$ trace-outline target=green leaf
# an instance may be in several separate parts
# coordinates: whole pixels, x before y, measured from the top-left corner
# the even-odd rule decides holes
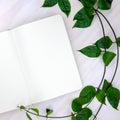
[[[68,16],[69,16],[71,9],[71,5],[69,1],[70,0],[58,0],[58,4],[61,10],[62,11]]]
[[[103,55],[103,60],[105,65],[108,66],[112,61],[115,57],[117,55],[115,53],[107,51],[107,53],[106,51]]]
[[[91,99],[95,96],[96,92],[95,88],[92,86],[87,86],[84,88],[83,89],[80,94],[79,96],[80,100],[80,104],[83,105],[91,101]]]
[[[41,7],[52,7],[57,4],[58,0],[45,0],[43,6]]]
[[[29,108],[38,115],[39,115],[39,110],[36,108]]]
[[[84,5],[82,6],[89,7],[93,7],[97,1],[98,0],[78,0]]]
[[[118,37],[117,40],[118,45],[120,48],[120,37]]]
[[[88,119],[92,116],[92,112],[89,108],[85,108],[79,112],[76,116],[76,119],[79,120],[90,120]]]
[[[77,120],[75,116],[73,116],[72,115],[71,120]]]
[[[22,105],[18,107],[21,109],[19,110],[25,110],[26,108],[26,107]]]
[[[53,110],[48,108],[46,110],[46,114],[47,116],[53,113]]]
[[[109,36],[105,36],[105,38],[103,37],[96,42],[95,45],[100,48],[107,48],[107,49],[111,47],[112,43],[112,41]]]
[[[102,89],[105,91],[109,88],[107,87],[110,87],[111,86],[109,82],[105,79],[103,85]]]
[[[112,4],[113,0],[98,0],[98,8],[103,10],[107,10],[110,9]]]
[[[98,47],[94,45],[89,45],[91,46],[88,46],[78,51],[89,57],[99,57],[101,53],[101,51]]]
[[[94,14],[94,10],[92,8],[88,8],[82,7],[84,8],[80,9],[80,11],[78,11],[74,18],[74,20],[77,20],[74,26],[72,27],[85,28],[90,26],[92,22],[94,17],[93,12]]]
[[[80,9],[74,17],[74,20],[79,20],[88,19],[89,16],[93,16],[94,12],[93,8],[88,8],[82,7],[84,8]]]
[[[107,96],[107,98],[110,104],[113,108],[117,109],[117,108],[119,104],[120,96],[120,92],[117,88],[111,87],[107,90],[106,94]]]
[[[90,26],[93,19],[93,17],[91,17],[91,18],[87,20],[86,18],[85,22],[83,19],[83,21],[79,21],[77,20],[74,25],[73,28],[76,28],[74,27],[79,28],[86,28]],[[91,20],[90,21],[90,19],[91,19]]]
[[[26,116],[28,120],[32,120],[31,116],[27,113],[26,112]]]
[[[103,90],[99,90],[96,95],[97,100],[102,103],[105,104],[105,91]]]
[[[77,112],[81,111],[82,107],[80,103],[80,98],[76,98],[72,101],[72,105],[70,106],[72,106],[72,110],[75,112]]]

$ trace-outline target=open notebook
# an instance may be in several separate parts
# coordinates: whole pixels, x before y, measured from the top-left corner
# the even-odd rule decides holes
[[[82,85],[73,55],[69,40],[65,28],[64,23],[60,15],[55,16],[51,17],[41,20],[24,25],[9,31],[3,32],[0,33],[0,113],[15,109],[19,105],[28,105],[53,98],[80,89]]]

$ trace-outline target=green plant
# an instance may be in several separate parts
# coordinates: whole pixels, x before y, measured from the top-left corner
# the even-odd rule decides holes
[[[120,99],[120,93],[119,89],[112,85],[118,68],[119,58],[119,57],[120,37],[117,38],[116,34],[113,28],[108,20],[99,10],[109,10],[111,7],[113,0],[79,0],[82,4],[83,6],[75,15],[73,19],[75,23],[73,27],[81,28],[85,28],[90,26],[95,16],[97,16],[100,22],[103,34],[104,35],[93,44],[85,47],[77,51],[88,57],[92,58],[96,58],[102,56],[102,58],[104,65],[104,69],[103,73],[102,78],[98,87],[97,88],[93,86],[90,85],[83,88],[78,97],[73,100],[71,104],[72,112],[70,115],[56,117],[50,116],[48,115],[52,114],[53,110],[47,108],[46,111],[46,115],[41,115],[39,114],[39,110],[36,108],[27,108],[23,106],[19,106],[20,109],[26,111],[26,115],[28,119],[28,120],[32,120],[31,116],[29,115],[32,114],[40,117],[51,118],[64,118],[71,117],[72,120],[88,120],[93,116],[92,120],[95,120],[103,105],[105,105],[107,100],[112,107],[117,110],[118,108],[119,103]],[[58,4],[58,5],[62,12],[63,12],[68,16],[69,16],[71,9],[71,5],[69,1],[70,0],[45,0],[43,6],[44,7],[52,7]],[[105,79],[106,69],[116,56],[117,58],[115,68],[113,75],[110,81]],[[101,18],[102,16],[106,21],[111,29],[115,39],[115,42],[108,36],[105,34],[105,30],[103,22]],[[95,98],[100,102],[100,105],[97,112],[95,113],[88,107]],[[117,51],[116,53],[112,52],[110,49],[112,45],[116,45]]]

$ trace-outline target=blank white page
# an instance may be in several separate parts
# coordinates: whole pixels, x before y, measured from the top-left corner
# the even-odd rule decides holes
[[[25,70],[28,75],[27,84],[28,84],[29,94],[31,97],[31,103],[34,103],[49,99],[65,94],[72,92],[81,88],[81,82],[77,67],[75,61],[72,51],[69,39],[68,38],[67,34],[63,20],[61,16],[57,15],[57,16],[50,17],[46,19],[41,20],[27,24],[15,29],[12,31],[14,40],[16,41],[17,46],[19,49],[19,54],[21,54],[21,61],[23,61],[26,70]]]
[[[25,82],[21,68],[16,52],[16,50],[12,41],[11,37],[10,32],[4,32],[0,33],[0,113],[15,109],[18,107],[16,106],[22,104],[26,105],[30,104],[30,102],[26,87]]]

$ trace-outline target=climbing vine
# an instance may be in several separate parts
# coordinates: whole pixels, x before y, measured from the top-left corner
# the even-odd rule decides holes
[[[18,106],[20,110],[22,110],[26,112],[26,117],[27,115],[28,120],[32,120],[31,114],[39,117],[50,118],[54,119],[55,118],[60,118],[58,119],[71,117],[71,120],[91,120],[89,119],[95,120],[103,105],[106,105],[106,99],[112,107],[117,110],[119,105],[120,97],[120,90],[114,86],[113,87],[114,78],[115,78],[118,67],[119,61],[119,53],[120,41],[120,37],[117,37],[115,32],[111,24],[108,20],[100,10],[107,10],[111,9],[112,4],[113,0],[79,0],[83,7],[76,13],[73,19],[75,23],[72,28],[86,28],[90,26],[91,26],[95,16],[98,17],[101,27],[103,35],[102,37],[98,39],[95,43],[80,49],[80,50],[77,51],[84,55],[91,58],[96,58],[100,57],[102,60],[104,64],[104,69],[102,77],[98,87],[95,87],[91,85],[84,87],[81,91],[78,97],[74,99],[71,103],[71,107],[72,109],[71,114],[64,116],[57,116],[59,117],[50,116],[54,111],[48,108],[46,108],[46,115],[41,115],[38,108],[29,108],[22,106]],[[54,7],[52,6],[58,5],[61,11],[68,17],[71,11],[71,3],[67,0],[45,0],[42,7]],[[108,67],[116,56],[117,60],[116,58],[115,70],[113,71],[113,75],[110,80],[105,79],[107,65]],[[102,20],[101,17],[106,21],[112,32],[114,36],[114,40],[109,37],[111,36],[106,35],[105,30],[105,28]],[[94,101],[92,100],[97,99],[100,104],[100,105],[96,113],[93,113],[92,109],[88,106]],[[116,53],[111,50],[111,46],[116,46]]]

